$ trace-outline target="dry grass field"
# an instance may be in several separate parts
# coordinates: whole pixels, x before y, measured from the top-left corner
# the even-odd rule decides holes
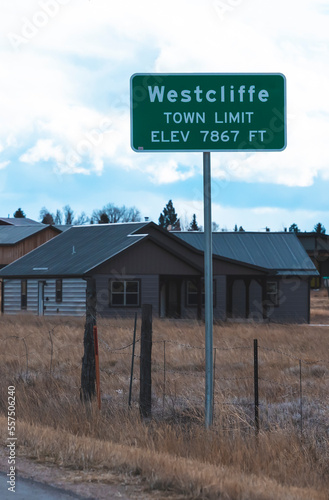
[[[128,408],[133,326],[133,319],[103,320],[98,321],[102,406],[99,412],[96,402],[89,405],[82,404],[79,397],[84,325],[83,320],[1,316],[0,320],[1,432],[2,444],[8,436],[7,424],[8,386],[16,386],[17,455],[47,464],[60,466],[71,472],[71,479],[84,477],[91,481],[113,482],[112,473],[119,474],[122,482],[138,477],[147,495],[153,498],[226,499],[329,499],[329,325],[329,304],[326,292],[312,292],[312,325],[288,325],[234,323],[214,326],[215,385],[214,398],[214,423],[210,430],[204,430],[204,324],[193,321],[154,320],[152,356],[152,419],[141,421],[138,408],[139,386],[139,345],[137,341],[131,407]],[[258,339],[259,348],[260,432],[256,435],[254,425],[253,339]]]

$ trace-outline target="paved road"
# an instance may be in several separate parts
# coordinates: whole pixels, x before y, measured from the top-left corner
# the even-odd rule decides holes
[[[8,490],[9,484],[7,484],[7,479],[6,474],[0,472],[0,499],[3,500],[67,500],[80,499],[86,500],[86,498],[72,493],[72,494],[60,489],[37,482],[33,480],[18,477],[16,481],[16,492],[14,493]]]

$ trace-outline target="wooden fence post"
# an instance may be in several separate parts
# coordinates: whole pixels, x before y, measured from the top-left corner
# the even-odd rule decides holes
[[[97,328],[96,324],[93,328],[94,342],[95,362],[96,385],[96,389],[98,406],[99,410],[101,409],[101,403],[100,382],[100,375],[99,360],[98,339],[98,335]]]
[[[259,380],[258,371],[258,343],[257,339],[254,339],[254,399],[255,421],[255,429],[256,435],[258,435],[260,426],[259,417],[259,397],[258,378]]]
[[[96,287],[95,280],[87,277],[86,302],[86,318],[84,334],[84,354],[82,359],[81,382],[81,394],[80,396],[82,401],[90,401],[95,395],[95,385],[96,375],[95,364],[94,341],[93,327],[96,325]]]
[[[144,304],[142,307],[141,341],[140,370],[140,412],[142,417],[146,418],[151,416],[151,373],[152,361],[151,357],[152,345],[152,305]]]
[[[137,317],[137,313],[135,313],[134,327],[133,336],[132,356],[131,365],[131,371],[130,378],[129,393],[128,404],[129,408],[131,406],[132,392],[133,375],[134,369],[135,346],[136,344],[136,335]]]

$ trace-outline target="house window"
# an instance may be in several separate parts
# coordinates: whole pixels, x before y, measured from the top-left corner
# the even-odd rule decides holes
[[[189,280],[188,282],[187,280],[187,289],[186,296],[187,306],[192,307],[193,307],[197,306],[198,302],[198,290],[197,281],[193,280]],[[205,304],[205,298],[204,279],[201,279],[202,306],[206,305]],[[213,304],[215,307],[215,279],[213,282]]]
[[[62,302],[62,279],[56,279],[56,302],[58,303]]]
[[[21,280],[21,309],[26,309],[27,307],[27,280]]]
[[[271,305],[278,306],[279,304],[279,297],[278,282],[276,281],[268,281],[266,285],[266,296],[268,301]]]
[[[138,307],[140,304],[140,280],[111,280],[110,283],[110,306],[117,307]]]

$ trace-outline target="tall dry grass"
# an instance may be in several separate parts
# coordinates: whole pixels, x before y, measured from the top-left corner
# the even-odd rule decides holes
[[[71,319],[50,319],[27,316],[21,317],[2,317],[0,321],[0,374],[2,382],[0,394],[1,436],[6,438],[7,386],[16,385],[18,428],[18,453],[75,469],[89,469],[96,477],[100,470],[114,469],[129,474],[140,474],[151,488],[177,492],[189,498],[325,499],[329,490],[329,458],[328,445],[329,399],[328,375],[329,330],[321,326],[240,324],[215,325],[214,344],[216,348],[216,368],[214,426],[205,431],[203,421],[204,377],[204,324],[191,321],[155,320],[153,326],[153,354],[152,393],[154,418],[146,422],[140,420],[138,408],[138,356],[135,360],[132,407],[127,406],[132,347],[121,349],[131,343],[133,322],[130,318],[112,321],[99,320],[102,408],[100,413],[95,403],[83,406],[79,398],[83,336],[83,321]],[[261,432],[255,436],[253,424],[253,356],[252,345],[254,337],[259,341],[261,420]],[[313,318],[320,309],[319,321],[323,324],[328,311],[329,299],[321,294],[313,299]],[[302,409],[300,405],[300,359],[302,364]],[[301,408],[304,413],[301,427]]]

